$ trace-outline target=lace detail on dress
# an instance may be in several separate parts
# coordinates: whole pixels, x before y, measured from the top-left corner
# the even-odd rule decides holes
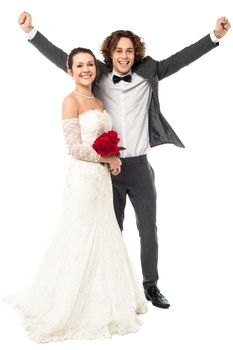
[[[81,160],[93,162],[97,162],[101,158],[100,157],[92,147],[93,146],[83,144],[82,141],[81,134],[81,130],[79,120],[78,118],[72,118],[68,119],[64,119],[62,122],[64,135],[67,146],[70,153],[73,157]]]

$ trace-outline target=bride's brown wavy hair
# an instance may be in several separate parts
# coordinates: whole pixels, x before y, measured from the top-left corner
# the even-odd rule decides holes
[[[107,37],[104,40],[101,46],[100,51],[104,57],[104,61],[108,68],[112,69],[112,61],[111,56],[112,52],[117,46],[118,41],[122,38],[128,38],[133,42],[135,53],[135,57],[134,66],[143,61],[144,55],[145,57],[145,52],[146,50],[144,41],[138,36],[132,32],[127,30],[119,30],[113,32]]]

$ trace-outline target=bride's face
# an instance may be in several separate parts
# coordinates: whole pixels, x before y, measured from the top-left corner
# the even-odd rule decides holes
[[[96,67],[94,59],[92,55],[88,53],[84,53],[82,52],[73,56],[73,61],[72,65],[71,74],[76,84],[81,84],[79,85],[87,86],[91,85],[94,80],[96,76]]]

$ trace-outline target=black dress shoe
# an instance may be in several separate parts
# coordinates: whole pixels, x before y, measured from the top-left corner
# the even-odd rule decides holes
[[[162,295],[160,291],[157,287],[158,286],[152,286],[147,289],[145,289],[145,295],[146,299],[151,301],[153,305],[157,307],[166,309],[170,307],[170,305],[167,299]]]

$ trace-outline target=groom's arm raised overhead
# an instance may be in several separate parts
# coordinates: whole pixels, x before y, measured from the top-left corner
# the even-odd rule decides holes
[[[48,41],[40,32],[35,29],[32,23],[32,19],[31,15],[27,12],[22,12],[24,13],[21,13],[18,19],[18,23],[23,31],[28,34],[29,41],[47,58],[51,61],[61,69],[67,73],[67,68],[66,61],[67,63],[68,54]]]
[[[220,17],[217,21],[215,29],[213,32],[195,43],[187,47],[166,59],[160,61],[156,61],[158,66],[157,69],[157,73],[160,80],[176,72],[199,58],[210,50],[218,45],[218,41],[227,33],[230,28],[230,22],[224,17]],[[68,54],[53,44],[44,36],[40,32],[36,30],[32,24],[32,19],[30,13],[24,12],[19,15],[18,23],[23,31],[28,35],[29,42],[39,50],[44,56],[61,69],[66,72],[68,71],[66,65]],[[97,60],[98,68],[103,68],[104,65],[101,61]]]
[[[219,17],[216,23],[215,29],[208,35],[196,42],[164,60],[157,62],[157,68],[158,76],[159,80],[160,80],[170,75],[176,73],[180,69],[186,66],[202,56],[214,48],[219,45],[220,39],[227,33],[230,28],[230,23],[226,17]]]
[[[67,62],[68,54],[53,44],[44,36],[36,29],[34,27],[32,23],[32,18],[30,13],[23,11],[18,18],[18,23],[21,28],[27,35],[30,43],[34,46],[47,58],[53,63],[61,69],[67,73]],[[101,72],[105,71],[105,66],[102,62],[97,59],[97,66],[99,71]]]

